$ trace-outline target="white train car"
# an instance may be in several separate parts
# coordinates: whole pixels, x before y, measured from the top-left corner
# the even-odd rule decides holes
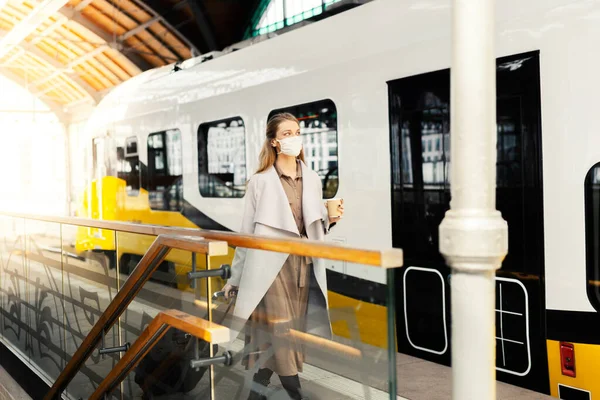
[[[80,216],[236,231],[240,228],[245,181],[255,172],[268,116],[278,110],[289,110],[301,118],[308,164],[322,175],[325,197],[344,197],[347,214],[328,239],[363,248],[400,247],[405,250],[405,267],[396,275],[398,351],[448,365],[450,361],[450,272],[438,250],[438,226],[449,206],[450,124],[451,0],[377,0],[345,13],[208,61],[194,60],[144,73],[113,90],[96,109],[88,125],[94,174],[80,211]],[[600,87],[600,54],[593,50],[600,39],[600,0],[503,0],[497,2],[498,187],[497,206],[509,224],[509,253],[497,275],[497,376],[501,380],[566,399],[600,397],[600,315],[600,189],[600,136],[594,128],[600,119],[595,96]],[[359,322],[374,312],[385,323],[385,275],[380,270],[352,264],[330,263],[330,297],[360,305]],[[362,339],[380,345],[385,337],[382,327],[361,325]],[[79,237],[78,247],[115,252],[97,237]]]

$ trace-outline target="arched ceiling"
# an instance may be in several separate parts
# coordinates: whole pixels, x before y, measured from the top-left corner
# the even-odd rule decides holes
[[[0,73],[19,83],[42,100],[64,121],[72,120],[73,116],[87,112],[111,89],[128,79],[148,69],[175,63],[196,56],[223,49],[248,37],[271,0],[0,0]],[[362,3],[369,0],[342,0],[335,5]],[[321,0],[323,4],[333,3],[331,0]],[[312,19],[324,18],[324,13]]]
[[[226,46],[240,39],[251,9],[255,0],[186,0],[180,1],[158,0],[0,0],[0,72],[25,87],[45,102],[62,117],[68,116],[83,106],[94,105],[113,87],[147,69],[174,63]],[[214,29],[215,22],[219,24],[236,23],[241,26],[228,29],[229,38]],[[193,41],[186,38],[186,34],[194,37]]]

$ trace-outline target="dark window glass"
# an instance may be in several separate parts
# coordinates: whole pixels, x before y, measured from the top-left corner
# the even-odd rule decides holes
[[[121,145],[117,145],[117,177],[125,181],[127,195],[132,196],[136,196],[139,194],[140,186],[140,167],[139,158],[137,150],[137,137],[130,137],[125,140],[124,147],[121,141]]]
[[[133,137],[131,137],[126,139],[126,155],[131,156],[136,155],[138,154],[137,145],[137,138]]]
[[[299,119],[303,142],[306,165],[316,171],[322,180],[324,198],[332,198],[336,195],[339,184],[337,171],[338,167],[337,117],[337,110],[334,102],[328,99],[274,110],[269,114],[269,118],[278,113],[289,112]]]
[[[246,177],[245,134],[245,128],[243,120],[239,117],[235,117],[217,121],[201,124],[198,130],[198,159],[199,185],[201,196],[208,197],[242,198],[245,193]]]
[[[148,166],[146,187],[148,191],[150,208],[155,210],[176,211],[180,211],[183,207],[182,162],[182,151],[181,134],[179,130],[175,129],[162,132],[154,133],[149,135],[147,141]]]
[[[587,282],[587,287],[588,297],[598,312],[600,309],[600,162],[590,169],[586,176],[584,185],[585,207],[586,248]]]
[[[393,230],[393,245],[404,249],[407,262],[441,267],[446,264],[439,252],[438,227],[449,207],[450,197],[450,70],[443,70],[389,82],[391,115]],[[543,252],[543,237],[540,128],[539,117],[539,65],[537,52],[498,60],[497,69],[497,184],[496,199],[497,207],[508,222],[509,234],[509,252],[503,263],[502,270],[517,271],[537,275],[541,273]],[[432,148],[433,140],[442,145]]]

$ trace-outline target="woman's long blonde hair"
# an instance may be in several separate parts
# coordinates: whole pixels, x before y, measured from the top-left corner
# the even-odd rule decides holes
[[[280,124],[285,121],[292,121],[300,125],[298,119],[293,115],[289,113],[279,113],[270,118],[267,124],[266,131],[266,137],[259,156],[259,166],[256,173],[261,173],[265,171],[273,165],[277,158],[277,148],[271,145],[272,140],[276,139],[276,135]],[[297,158],[305,162],[303,148]]]

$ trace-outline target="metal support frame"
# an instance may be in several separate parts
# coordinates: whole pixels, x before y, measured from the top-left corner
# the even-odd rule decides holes
[[[71,61],[63,67],[65,70],[69,70],[95,57],[110,48],[107,44],[99,46],[93,50],[88,52],[81,56]],[[38,80],[32,82],[32,85],[39,86],[53,79],[62,73],[64,71],[57,70],[52,73]]]
[[[35,45],[28,43],[21,43],[18,47],[18,52],[3,63],[9,67],[7,61],[12,61],[27,54],[31,55],[39,59],[48,64],[53,72],[65,72],[66,66],[56,59],[50,56]],[[77,75],[72,74],[67,76],[75,85],[81,87],[82,90],[89,95],[90,100],[95,104],[99,102],[103,95],[99,93],[80,77]],[[39,92],[31,91],[34,95]],[[5,31],[0,30],[0,33],[5,33]],[[28,82],[29,86],[34,82]],[[57,104],[57,108],[62,106]]]
[[[452,317],[452,398],[462,400],[489,399],[496,399],[495,357],[495,273],[508,251],[508,231],[507,224],[496,209],[495,198],[496,174],[496,91],[494,39],[494,0],[454,0],[451,82],[451,206],[439,228],[439,249],[452,269],[451,291]]]
[[[229,351],[225,351],[222,355],[204,359],[196,359],[190,361],[190,367],[193,369],[198,369],[203,367],[207,367],[218,364],[222,364],[226,366],[232,366],[233,354]]]
[[[110,347],[106,347],[105,344],[105,336],[106,332],[102,330],[101,346],[99,349],[99,353],[102,357],[102,359],[105,359],[105,356],[108,354],[124,352],[128,351],[130,347],[130,343],[129,342],[125,343],[126,344],[122,346]]]
[[[0,41],[0,59],[23,41],[28,36],[32,33],[39,27],[41,23],[45,21],[53,14],[66,4],[69,0],[43,0],[27,15],[8,32]]]
[[[181,0],[177,2],[171,7],[167,9],[163,9],[160,1],[152,0],[145,0],[143,1],[133,0],[138,6],[150,14],[160,18],[160,22],[185,44],[186,44],[193,54],[200,55],[199,51],[191,41],[170,23],[167,17],[172,11],[181,9],[187,5],[189,0]]]
[[[243,38],[248,39],[252,37],[252,33],[259,21],[263,14],[266,10],[271,1],[272,0],[257,0],[259,1],[247,24],[247,26]],[[285,13],[284,16],[285,19]]]
[[[112,35],[93,23],[79,12],[74,9],[64,5],[58,12],[68,19],[76,22],[98,37],[100,42],[104,42],[112,48],[122,52],[120,43],[116,43]],[[147,70],[153,68],[152,65],[137,54],[129,52],[127,54],[127,58],[141,71]]]
[[[19,47],[16,52],[3,62],[3,65],[7,66],[11,66],[12,62],[19,58],[25,54],[25,49],[24,51],[22,47]]]
[[[66,17],[62,16],[61,16],[43,31],[29,42],[30,45],[34,45],[41,41],[42,40],[47,37],[57,29],[69,21]]]
[[[160,21],[162,17],[158,16],[156,16],[145,22],[130,30],[123,34],[118,37],[118,41],[122,42],[123,41],[136,34],[146,29],[156,22]]]
[[[196,253],[192,253],[192,259],[191,272],[194,273],[197,271],[197,258]],[[192,289],[196,289],[197,285],[196,284],[196,280],[194,279],[190,281],[190,286]]]
[[[224,264],[218,269],[214,269],[212,270],[208,269],[199,271],[195,270],[195,256],[193,259],[194,263],[192,267],[192,271],[187,274],[188,279],[192,281],[199,279],[213,277],[220,277],[224,279],[228,279],[231,275],[231,269],[230,265]],[[195,283],[193,287],[195,289]]]

